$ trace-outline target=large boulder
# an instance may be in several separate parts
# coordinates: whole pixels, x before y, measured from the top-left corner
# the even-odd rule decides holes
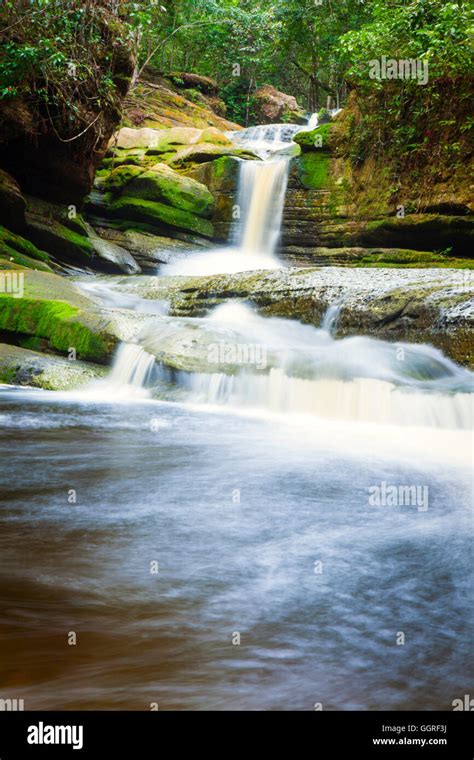
[[[29,270],[24,270],[23,274],[21,298],[14,293],[0,292],[0,329],[21,336],[30,336],[44,340],[48,348],[66,355],[72,347],[76,350],[77,358],[102,363],[106,362],[117,343],[117,339],[108,328],[108,320],[99,314],[94,305],[67,280],[54,274]]]
[[[178,146],[185,145],[189,145],[198,142],[203,130],[189,127],[187,128],[179,127],[161,130],[148,128],[135,129],[131,128],[123,127],[112,139],[109,145],[111,148],[115,147],[128,150],[138,148],[152,149],[157,153],[164,153],[169,152],[171,146],[176,150]]]
[[[67,206],[49,202],[33,196],[27,196],[26,225],[26,233],[31,241],[38,247],[46,251],[58,261],[79,264],[89,264],[94,257],[94,248],[88,234],[86,225],[81,215],[74,211],[70,214]]]
[[[190,212],[209,219],[212,214],[214,200],[210,191],[203,185],[192,179],[182,176],[166,165],[158,163],[149,170],[142,173],[134,178],[126,187],[125,195],[146,200],[159,201],[175,208]]]
[[[186,168],[193,164],[204,163],[225,156],[233,156],[240,157],[252,160],[257,158],[250,150],[229,145],[217,145],[210,143],[200,142],[200,143],[183,148],[170,158],[168,162],[170,166],[179,169]]]
[[[49,255],[44,251],[40,250],[30,241],[17,234],[12,232],[4,227],[0,227],[0,269],[7,269],[21,267],[34,269],[42,271],[51,271],[50,260]]]
[[[265,124],[288,122],[305,124],[306,120],[306,113],[300,108],[295,97],[286,94],[269,85],[264,85],[257,90],[254,94],[254,109],[258,123]]]
[[[215,127],[223,131],[240,129],[240,126],[226,119],[226,104],[216,95],[215,81],[193,74],[176,74],[173,79],[164,77],[149,67],[138,82],[128,94],[123,117],[123,124],[128,127],[148,127],[156,129],[163,129],[171,127],[185,127],[198,128]]]
[[[90,382],[104,377],[108,371],[106,367],[89,362],[84,362],[79,360],[71,361],[65,358],[18,346],[6,344],[0,344],[0,382],[9,384],[40,388],[45,390],[64,391],[74,390]]]
[[[171,232],[173,228],[191,232],[206,237],[212,238],[214,233],[212,224],[209,220],[175,207],[162,203],[125,195],[111,203],[108,207],[108,213],[114,218],[126,222],[126,227],[137,228],[136,223],[143,225],[150,231],[166,231]]]

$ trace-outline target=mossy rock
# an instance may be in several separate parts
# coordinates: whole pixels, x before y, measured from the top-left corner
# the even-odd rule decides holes
[[[0,257],[23,267],[37,269],[43,271],[51,271],[51,267],[48,265],[49,257],[45,251],[40,250],[29,241],[22,237],[0,226]]]
[[[128,184],[141,175],[145,171],[143,167],[132,165],[120,165],[109,173],[102,185],[102,189],[113,194],[120,194]]]
[[[211,222],[187,211],[169,206],[162,203],[127,196],[123,196],[110,205],[109,211],[112,216],[127,221],[129,227],[134,227],[133,222],[142,223],[156,229],[160,230],[164,225],[195,233],[212,239],[214,230]]]
[[[325,124],[319,126],[313,130],[309,131],[304,131],[298,132],[292,140],[300,146],[303,153],[313,151],[324,151],[326,152],[330,150],[329,139],[330,133],[332,128],[332,124]]]
[[[81,317],[81,311],[64,302],[58,301],[35,300],[26,297],[18,298],[0,293],[0,329],[7,330],[14,333],[20,333],[48,339],[49,345],[57,351],[67,353],[72,346],[76,351],[78,357],[94,361],[103,362],[109,357],[112,347],[109,340],[106,336],[96,332]]]
[[[108,330],[108,321],[98,313],[94,304],[84,296],[66,279],[50,273],[25,270],[23,274],[23,296],[17,297],[8,293],[0,293],[0,330],[4,330],[17,334],[47,339],[49,347],[57,351],[67,353],[71,347],[75,348],[78,358],[102,363],[107,361],[117,342],[117,338]]]
[[[180,146],[193,144],[199,141],[202,131],[201,129],[190,127],[179,127],[168,129],[159,130],[147,128],[133,129],[124,127],[115,135],[110,144],[110,149],[115,146],[119,149],[126,150],[129,154],[134,149],[139,149],[157,154],[167,152],[171,149],[175,150]]]
[[[0,383],[21,385],[56,391],[67,391],[76,389],[91,381],[104,377],[108,370],[104,366],[78,361],[71,361],[65,358],[42,353],[37,348],[39,341],[33,344],[34,339],[30,339],[29,344],[21,347],[7,344],[0,344]]]
[[[81,262],[86,264],[94,255],[94,250],[91,242],[88,238],[86,225],[80,214],[75,209],[73,214],[68,206],[63,206],[28,196],[26,216],[27,233],[35,245],[43,249],[60,261],[66,260],[75,263]]]
[[[226,156],[233,156],[251,159],[258,159],[251,151],[242,148],[230,147],[223,145],[217,145],[210,143],[199,143],[185,148],[176,153],[168,162],[171,167],[178,169],[185,168],[190,164],[198,164],[208,162]]]
[[[316,152],[302,153],[302,155],[294,159],[295,164],[297,168],[297,176],[304,188],[311,190],[321,190],[328,186],[331,156],[327,153],[322,151]]]
[[[186,93],[179,94],[173,90],[173,83],[161,77],[153,77],[152,87],[147,81],[140,82],[128,93],[123,124],[128,127],[147,127],[162,130],[176,127],[199,128],[203,129],[211,125],[225,131],[239,129],[239,125],[233,123],[225,119],[214,106],[221,110],[226,106],[212,95],[206,105],[197,104],[186,98]],[[144,75],[148,79],[150,73],[149,68]]]
[[[180,175],[164,164],[157,164],[151,169],[137,176],[127,185],[126,196],[140,199],[163,203],[177,209],[208,218],[212,215],[214,200],[206,186],[194,180]]]

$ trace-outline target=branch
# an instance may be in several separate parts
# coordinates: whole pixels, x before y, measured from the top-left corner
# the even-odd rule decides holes
[[[302,66],[298,62],[298,61],[292,58],[291,61],[295,67],[299,69],[303,74],[309,78],[314,80],[317,84],[319,86],[326,92],[331,95],[336,95],[333,89],[321,82],[315,74],[308,71]]]
[[[160,41],[147,58],[135,77],[132,86],[137,82],[146,67],[150,61],[162,46],[166,44],[176,33],[183,29],[202,25],[215,24],[215,21],[203,21],[199,22],[193,22],[182,25],[178,27],[167,37],[163,40]],[[220,24],[229,24],[234,23],[233,19],[216,22]]]

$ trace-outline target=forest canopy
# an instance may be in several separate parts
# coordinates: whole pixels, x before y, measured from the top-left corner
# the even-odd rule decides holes
[[[148,63],[165,75],[183,71],[205,75],[217,80],[232,117],[241,122],[255,89],[264,84],[270,84],[297,97],[303,107],[311,112],[326,105],[329,96],[335,106],[341,105],[350,87],[375,88],[378,84],[368,77],[368,62],[375,57],[414,58],[429,62],[431,78],[454,78],[467,76],[472,62],[473,11],[470,2],[437,0],[228,0],[145,0],[141,2],[117,0],[6,0],[0,10],[0,98],[15,97],[28,87],[32,79],[50,83],[66,74],[69,66],[75,66],[84,80],[94,76],[99,98],[107,99],[117,83],[107,70],[107,61],[102,60],[103,37],[102,16],[115,16],[121,27],[118,39],[134,51],[137,75]],[[46,96],[39,86],[39,96]]]

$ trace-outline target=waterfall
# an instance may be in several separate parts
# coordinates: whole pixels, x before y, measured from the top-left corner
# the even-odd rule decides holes
[[[294,147],[293,138],[297,132],[301,131],[302,126],[293,124],[272,124],[253,127],[229,134],[235,144],[249,148],[254,153],[264,160],[280,152],[285,152]]]
[[[103,391],[108,391],[122,395],[144,395],[143,392],[147,387],[152,377],[155,364],[155,357],[146,352],[139,344],[123,343],[118,348],[110,375],[104,383],[96,384],[95,389],[99,384]]]
[[[229,247],[194,255],[161,268],[161,274],[180,275],[205,275],[278,268],[282,265],[275,256],[282,221],[288,177],[290,155],[279,155],[297,147],[292,138],[301,128],[297,125],[284,124],[259,126],[231,134],[236,145],[245,146],[263,160],[242,160],[240,164],[237,208],[239,213],[237,230],[232,233]]]
[[[321,329],[322,329],[331,334],[337,327],[342,307],[342,303],[335,303],[328,308],[324,317],[321,324]]]
[[[288,376],[282,369],[274,368],[266,375],[243,373],[236,375],[217,374],[209,375],[194,375],[182,380],[191,390],[194,401],[247,409],[261,409],[289,415],[310,415],[320,419],[341,420],[403,426],[430,427],[448,429],[470,429],[472,422],[472,398],[470,393],[461,392],[450,395],[439,392],[424,392],[400,388],[389,382],[371,378],[359,378],[347,381],[333,378],[319,379],[306,379]]]
[[[250,257],[256,254],[273,255],[280,232],[287,183],[288,169],[288,162],[284,160],[261,162],[246,161],[241,164],[238,200],[241,216],[241,223],[238,230],[238,246],[245,255]]]
[[[192,322],[200,328],[193,334],[194,356],[200,357],[201,369],[193,373],[176,373],[176,381],[191,402],[225,406],[246,410],[263,410],[290,415],[302,415],[321,419],[446,429],[467,429],[472,423],[472,373],[458,366],[433,347],[413,344],[394,344],[360,335],[336,340],[331,334],[341,308],[340,303],[329,307],[319,328],[284,319],[263,317],[241,302],[220,305],[207,317]],[[253,361],[235,358],[225,361],[215,372],[204,360],[209,346],[220,342],[227,348],[244,347]],[[177,320],[175,345],[179,346],[178,334],[187,320]],[[157,333],[158,345],[149,342],[144,344],[158,352],[163,343]],[[238,352],[230,350],[229,354],[239,357]]]

